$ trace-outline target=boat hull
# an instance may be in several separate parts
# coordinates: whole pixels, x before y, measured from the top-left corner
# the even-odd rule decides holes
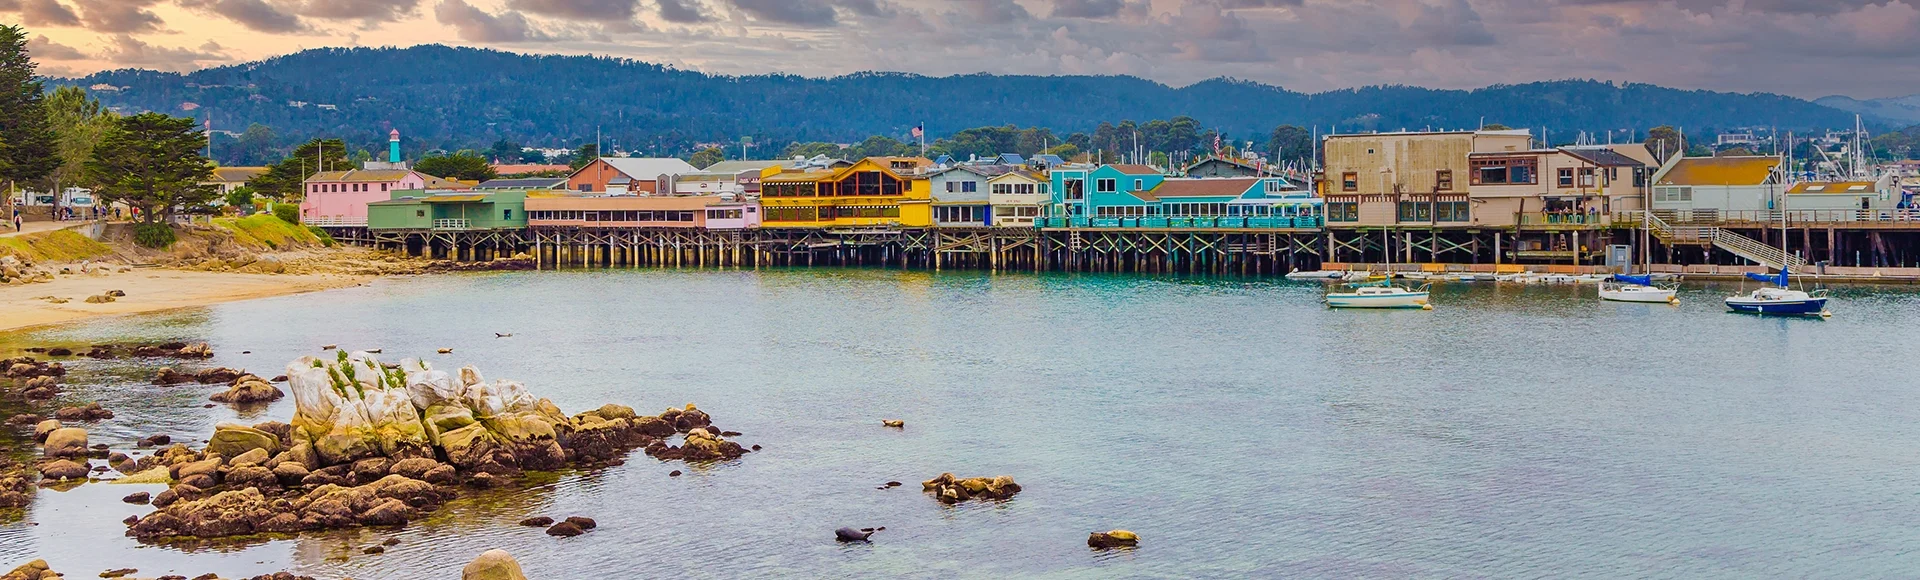
[[[1611,289],[1603,287],[1599,292],[1599,298],[1609,301],[1635,303],[1671,303],[1675,301],[1675,291],[1670,289],[1663,289],[1651,288],[1640,290],[1631,290]]]
[[[1811,298],[1803,300],[1756,300],[1745,297],[1734,297],[1726,299],[1726,305],[1734,312],[1768,315],[1789,316],[1817,316],[1825,312],[1827,298]]]
[[[1326,302],[1329,307],[1336,308],[1367,309],[1423,309],[1429,306],[1429,292],[1409,292],[1389,295],[1367,295],[1331,294],[1326,297]]]

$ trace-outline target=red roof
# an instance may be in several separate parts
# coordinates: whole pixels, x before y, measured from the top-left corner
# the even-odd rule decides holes
[[[1256,185],[1260,180],[1256,178],[1203,178],[1201,179],[1168,179],[1149,192],[1152,196],[1163,199],[1185,197],[1238,197]]]
[[[1124,174],[1131,175],[1155,175],[1162,174],[1160,170],[1150,166],[1134,164],[1115,164],[1109,166]]]

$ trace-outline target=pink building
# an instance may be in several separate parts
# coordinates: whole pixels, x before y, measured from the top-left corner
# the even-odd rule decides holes
[[[460,184],[407,169],[373,169],[320,172],[305,180],[305,197],[301,205],[301,221],[309,225],[324,226],[366,226],[368,203],[391,200],[393,191],[461,188]]]

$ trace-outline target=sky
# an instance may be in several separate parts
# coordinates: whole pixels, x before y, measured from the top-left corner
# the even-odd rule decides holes
[[[1579,78],[1737,92],[1773,92],[1811,99],[1836,94],[1865,99],[1920,94],[1920,0],[0,0],[0,21],[26,25],[43,75],[72,76],[125,67],[180,71],[239,63],[316,47],[448,44],[523,52],[620,56],[718,74],[782,73],[821,77],[876,70],[929,74],[1126,74],[1178,86],[1225,75],[1311,92],[1384,84],[1455,88]]]

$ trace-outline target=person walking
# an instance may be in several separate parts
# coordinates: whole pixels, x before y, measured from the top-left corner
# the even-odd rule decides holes
[[[18,207],[12,209],[12,224],[15,232],[23,231],[23,220],[22,215]]]

